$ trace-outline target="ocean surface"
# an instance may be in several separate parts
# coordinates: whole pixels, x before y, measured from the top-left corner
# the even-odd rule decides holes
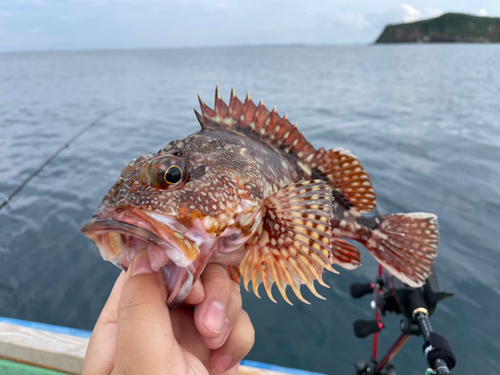
[[[435,45],[244,47],[236,48],[0,53],[0,200],[6,197],[46,159],[78,131],[104,114],[110,114],[75,142],[37,176],[0,213],[0,316],[36,321],[91,330],[119,272],[111,263],[103,262],[94,244],[79,232],[82,224],[89,218],[126,163],[143,153],[155,152],[174,139],[182,138],[200,129],[191,107],[197,106],[197,91],[211,105],[216,82],[227,101],[232,84],[242,98],[250,89],[255,102],[262,98],[269,107],[277,106],[279,114],[286,114],[316,147],[349,149],[360,159],[371,176],[382,213],[427,212],[438,214],[441,238],[436,265],[442,288],[456,295],[442,302],[430,320],[435,331],[449,340],[459,360],[454,375],[476,373],[495,374],[500,372],[500,214],[500,45]],[[293,307],[286,304],[275,290],[278,304],[243,291],[244,308],[248,311],[256,330],[256,343],[248,359],[332,374],[353,374],[356,356],[371,357],[371,339],[357,339],[351,329],[355,319],[373,319],[368,296],[359,301],[349,298],[349,284],[374,280],[377,262],[363,249],[363,266],[356,270],[324,275],[331,289],[317,288],[328,300],[322,302],[303,289],[304,296],[313,303],[309,307],[292,296]],[[399,374],[423,375],[427,365],[422,353],[422,337],[413,338],[394,359]],[[399,335],[399,317],[392,315],[385,317],[386,328],[381,335],[381,355]]]

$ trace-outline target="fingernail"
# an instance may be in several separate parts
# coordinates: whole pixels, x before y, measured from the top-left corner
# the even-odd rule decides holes
[[[204,315],[202,321],[206,328],[215,333],[219,334],[223,331],[226,316],[225,315],[224,307],[222,303],[217,301],[211,302]]]
[[[217,372],[220,373],[226,371],[231,364],[233,360],[229,355],[225,354],[221,354],[212,360],[212,369]]]
[[[211,341],[215,344],[217,348],[223,345],[225,341],[227,338],[229,331],[228,333],[230,323],[228,318],[226,318],[225,321],[221,334],[216,338],[212,340]]]
[[[201,283],[197,281],[193,286],[193,290],[194,290],[202,296],[205,297],[204,289]]]
[[[149,274],[154,272],[151,268],[150,261],[148,256],[147,249],[143,249],[138,252],[134,258],[130,268],[129,273],[132,277],[141,274]]]

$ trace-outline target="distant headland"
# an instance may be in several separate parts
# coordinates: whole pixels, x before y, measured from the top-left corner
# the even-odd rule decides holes
[[[384,30],[375,43],[420,43],[443,42],[474,43],[500,43],[500,17],[486,17],[457,13],[446,13],[436,18],[409,23],[398,24],[394,25],[387,25]]]

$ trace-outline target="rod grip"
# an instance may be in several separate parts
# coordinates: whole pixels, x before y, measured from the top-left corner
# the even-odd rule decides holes
[[[367,294],[369,294],[373,292],[374,288],[374,284],[372,283],[354,283],[350,285],[349,290],[350,293],[353,298],[360,298]]]
[[[369,320],[356,320],[353,324],[353,328],[354,332],[357,337],[362,338],[366,337],[373,333],[380,332],[383,328],[384,327],[382,323],[375,320],[367,321]]]

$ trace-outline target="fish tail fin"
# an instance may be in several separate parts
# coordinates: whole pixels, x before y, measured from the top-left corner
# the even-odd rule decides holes
[[[434,214],[426,213],[410,213],[408,214],[396,214],[379,216],[367,219],[371,228],[371,237],[363,243],[373,256],[392,274],[403,282],[412,287],[421,287],[430,274],[437,252],[439,238],[437,218]]]

